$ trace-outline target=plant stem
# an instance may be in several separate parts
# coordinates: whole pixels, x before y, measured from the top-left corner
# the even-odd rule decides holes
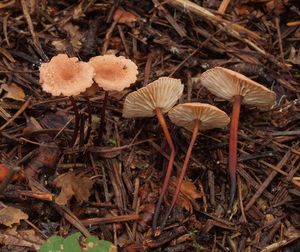
[[[98,138],[98,144],[101,144],[102,140],[105,127],[105,114],[108,98],[108,91],[105,91],[105,95],[104,97],[102,109],[101,113],[100,122]]]
[[[166,173],[161,193],[160,194],[156,207],[153,219],[152,226],[153,231],[156,230],[157,225],[157,221],[162,201],[167,189],[167,187],[169,183],[170,177],[172,173],[175,155],[175,150],[173,142],[170,134],[165,120],[160,108],[156,108],[155,111],[157,117],[160,124],[162,128],[167,141],[170,148],[170,155]]]
[[[172,199],[171,205],[165,217],[164,218],[162,223],[160,227],[160,230],[164,230],[163,229],[172,210],[175,204],[179,194],[182,183],[188,167],[189,162],[192,152],[193,147],[195,142],[197,138],[198,133],[200,128],[200,122],[199,120],[195,120],[195,124],[194,126],[192,135],[191,139],[185,158],[181,171],[178,181],[176,189],[174,195]]]
[[[237,149],[238,127],[240,111],[240,108],[243,97],[239,95],[234,97],[234,99],[232,111],[232,115],[230,129],[229,149],[229,153],[228,166],[230,178],[230,198],[228,210],[231,210],[233,203],[236,191],[236,180],[237,158]]]
[[[88,141],[90,136],[91,131],[92,119],[92,111],[90,101],[88,97],[86,95],[85,97],[87,104],[88,120],[88,126],[85,139],[84,142],[85,144],[89,142]]]
[[[82,114],[80,116],[80,126],[79,141],[79,145],[81,148],[84,144],[84,132],[85,120],[85,116],[86,115]]]
[[[75,118],[75,127],[73,132],[73,136],[70,144],[70,147],[73,147],[76,142],[77,137],[79,129],[79,122],[80,120],[78,107],[75,100],[73,96],[70,96],[69,98],[72,104],[74,112]]]

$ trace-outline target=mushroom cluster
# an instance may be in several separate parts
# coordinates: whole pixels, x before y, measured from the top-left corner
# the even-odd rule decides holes
[[[178,100],[182,95],[183,91],[183,86],[180,80],[166,77],[162,77],[157,80],[138,90],[128,95],[125,100],[123,111],[123,117],[129,118],[136,117],[151,117],[156,115],[161,126],[171,151],[169,161],[167,168],[166,174],[161,192],[156,207],[153,220],[153,230],[156,230],[157,221],[161,204],[167,189],[172,172],[175,156],[175,150],[174,145],[165,120],[163,114],[167,112],[175,105]]]
[[[93,84],[94,82],[101,88],[105,89],[105,97],[102,110],[99,135],[99,139],[101,139],[103,131],[103,127],[105,118],[105,109],[108,95],[108,91],[121,91],[136,81],[138,72],[136,64],[132,61],[123,57],[124,56],[106,55],[93,57],[87,62],[80,61],[75,57],[70,58],[65,54],[59,54],[51,59],[50,62],[41,64],[40,71],[40,81],[43,90],[50,93],[55,96],[62,95],[69,97],[73,106],[75,117],[75,127],[73,137],[70,146],[74,145],[76,141],[78,133],[80,117],[74,96],[81,94],[85,95],[88,101],[86,90],[90,93],[95,91]],[[89,115],[89,121],[91,121],[91,115]]]
[[[158,235],[165,225],[178,197],[198,133],[213,128],[225,128],[230,120],[225,112],[212,105],[194,102],[175,105],[183,94],[184,86],[178,78],[160,77],[159,79],[136,91],[129,94],[124,101],[123,112],[123,117],[128,118],[156,117],[162,129],[170,150],[170,154],[165,176],[160,194],[155,209],[152,225],[153,231]],[[43,63],[40,68],[40,82],[44,91],[48,92],[55,96],[62,95],[69,97],[73,106],[75,117],[75,128],[70,146],[75,145],[79,129],[80,114],[74,96],[82,94],[88,99],[87,95],[94,92],[95,85],[103,89],[105,93],[101,115],[100,130],[98,136],[98,144],[102,139],[105,117],[105,110],[109,91],[121,91],[136,81],[138,72],[136,64],[123,56],[107,55],[93,57],[87,62],[80,61],[75,57],[70,58],[64,54],[55,55],[48,63]],[[241,104],[246,104],[258,107],[271,107],[275,101],[276,94],[262,85],[255,82],[243,75],[228,69],[220,67],[216,67],[206,71],[200,77],[201,84],[215,95],[233,103],[230,131],[228,165],[231,184],[228,208],[230,210],[234,200],[236,189],[237,143],[238,124]],[[175,159],[175,147],[164,116],[167,112],[171,122],[180,127],[184,128],[192,133],[190,143],[179,176],[177,185],[169,208],[164,217],[159,229],[157,229],[157,222],[162,202],[167,191]]]
[[[225,128],[230,121],[230,119],[225,112],[212,105],[197,102],[180,104],[174,107],[184,91],[180,80],[166,77],[162,77],[157,80],[138,90],[129,94],[125,100],[123,110],[123,117],[129,118],[136,117],[151,117],[156,115],[161,126],[170,149],[170,155],[165,177],[153,217],[152,227],[155,235],[159,235],[161,229],[163,229],[172,210],[176,202],[186,172],[193,147],[198,135],[199,131],[208,130],[212,128]],[[239,114],[241,103],[246,104],[253,105],[257,107],[271,107],[275,101],[276,96],[274,92],[255,82],[243,75],[228,69],[217,67],[203,73],[200,78],[201,84],[214,94],[222,98],[233,102],[233,109],[231,123],[229,145],[229,155],[228,162],[231,185],[228,209],[231,209],[235,195],[236,181],[237,151],[237,135]],[[183,165],[180,171],[177,185],[172,200],[171,204],[163,219],[159,229],[157,229],[157,222],[163,198],[166,193],[173,168],[175,156],[175,148],[164,117],[167,112],[171,121],[176,125],[184,128],[192,133],[191,141],[187,150]]]

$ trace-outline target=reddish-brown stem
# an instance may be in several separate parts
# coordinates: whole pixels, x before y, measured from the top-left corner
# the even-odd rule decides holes
[[[88,142],[90,135],[91,131],[92,117],[92,111],[90,101],[88,97],[86,96],[85,98],[87,102],[87,106],[88,118],[88,126],[85,139],[84,142],[84,143],[88,143]]]
[[[155,111],[157,117],[160,124],[162,128],[167,141],[170,148],[170,153],[169,160],[165,177],[160,195],[157,203],[153,219],[152,226],[153,230],[156,230],[157,225],[157,221],[162,201],[167,189],[168,184],[169,184],[170,177],[172,173],[175,155],[175,150],[173,142],[170,134],[165,120],[160,108],[156,108]]]
[[[73,147],[76,142],[77,136],[78,136],[79,126],[79,122],[80,120],[78,107],[75,100],[73,96],[70,96],[69,98],[73,107],[75,118],[75,126],[72,139],[70,145],[70,147]]]
[[[236,179],[237,157],[237,149],[238,127],[240,111],[240,108],[243,97],[239,95],[234,97],[234,99],[232,111],[232,115],[230,129],[229,150],[228,167],[230,178],[230,199],[229,203],[228,210],[231,210],[233,203],[236,191]]]
[[[100,122],[98,138],[98,144],[101,144],[105,128],[105,114],[108,98],[108,91],[105,91],[105,95],[104,97],[103,104],[101,112]]]
[[[185,158],[178,181],[176,189],[174,195],[172,199],[171,205],[167,213],[164,218],[162,223],[160,227],[160,230],[164,230],[163,229],[172,210],[175,204],[179,194],[182,183],[188,167],[189,162],[192,152],[193,147],[195,142],[197,138],[198,133],[200,128],[200,122],[199,120],[195,120],[195,123],[192,136],[191,139]]]
[[[79,145],[81,148],[84,144],[84,134],[85,120],[85,116],[86,115],[82,114],[80,116],[80,124],[79,139]]]

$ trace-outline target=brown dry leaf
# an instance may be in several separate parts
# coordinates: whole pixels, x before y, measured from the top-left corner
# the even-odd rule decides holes
[[[9,98],[14,100],[23,101],[24,101],[25,95],[25,94],[22,88],[17,85],[13,83],[9,84],[2,84],[1,88],[2,88],[7,92],[4,97],[5,98]]]
[[[191,203],[191,202],[188,197],[185,196],[187,195],[185,195],[181,193],[180,193],[177,199],[177,203],[183,208],[189,212],[192,213],[193,211],[193,207]]]
[[[56,178],[53,182],[56,187],[61,188],[61,192],[60,193],[56,199],[55,202],[60,205],[65,205],[70,200],[72,196],[75,196],[76,200],[79,201],[87,201],[90,195],[90,191],[93,185],[93,181],[91,181],[88,177],[81,175],[80,174],[76,176],[74,173],[69,172],[61,175]]]
[[[62,53],[66,51],[67,49],[68,44],[67,44],[65,40],[53,40],[51,43],[52,46],[54,46],[57,52],[61,52]]]
[[[25,172],[27,176],[31,177],[35,176],[36,172],[40,169],[42,168],[46,168],[50,169],[54,168],[58,160],[60,153],[60,151],[58,147],[55,143],[50,143],[46,146],[39,146],[39,148],[35,151],[35,155],[30,161],[25,168]]]
[[[67,113],[63,111],[58,111],[54,113],[50,112],[46,113],[44,117],[40,121],[43,127],[46,128],[51,129],[51,128],[55,129],[60,128],[64,128],[69,122],[72,117]]]
[[[73,23],[68,22],[62,27],[65,31],[69,33],[70,41],[76,52],[77,51],[81,48],[82,45],[81,40],[83,39],[84,35],[84,33],[80,31],[80,27],[76,25],[71,24]]]
[[[180,192],[193,199],[203,198],[203,194],[199,191],[197,189],[195,185],[191,182],[187,181],[183,181],[182,186],[181,184]]]
[[[0,244],[2,244],[8,246],[12,246],[25,247],[31,249],[37,250],[41,247],[40,246],[44,241],[39,237],[33,229],[30,229],[21,231],[17,231],[15,226],[14,228],[6,229],[5,232],[0,232]],[[22,250],[25,251],[25,249]]]
[[[182,186],[181,184],[180,192],[178,196],[177,202],[181,207],[190,212],[194,211],[193,210],[193,208],[192,201],[195,199],[202,198],[203,196],[203,194],[199,191],[198,191],[193,183],[188,181],[183,181]],[[177,178],[175,178],[173,177],[171,181],[169,190],[171,195],[173,196],[175,192],[176,187],[178,182]]]
[[[12,207],[6,207],[0,210],[0,223],[8,227],[12,227],[13,224],[19,224],[20,222],[20,220],[28,219],[28,215],[19,209]]]
[[[285,5],[287,4],[289,0],[284,0],[280,1],[276,0],[272,0],[272,1],[265,2],[267,3],[265,4],[268,12],[270,13],[274,13],[274,14],[279,16],[279,15],[283,13],[285,9]]]
[[[113,16],[114,21],[118,22],[119,23],[129,23],[136,22],[138,19],[138,17],[132,13],[124,10],[125,9],[119,8],[115,11],[115,12]]]

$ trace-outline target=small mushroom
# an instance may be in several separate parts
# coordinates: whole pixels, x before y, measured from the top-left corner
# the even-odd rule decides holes
[[[171,205],[163,221],[161,226],[161,230],[163,229],[170,214],[175,204],[180,191],[181,186],[186,172],[192,151],[195,142],[198,134],[200,130],[206,130],[214,128],[223,128],[227,126],[230,120],[226,113],[214,106],[208,104],[200,103],[183,103],[185,104],[180,104],[171,109],[168,113],[168,115],[172,122],[176,125],[184,128],[193,133],[184,161],[178,180],[178,183],[174,195],[172,199]]]
[[[92,66],[85,62],[81,62],[75,57],[70,58],[65,54],[59,54],[53,57],[48,63],[42,63],[40,69],[40,81],[43,90],[50,93],[55,96],[61,95],[68,96],[73,106],[75,117],[75,127],[73,137],[70,146],[72,146],[75,144],[78,133],[79,127],[79,114],[75,99],[72,97],[79,94],[84,91],[93,84],[94,70]]]
[[[259,108],[266,107],[270,107],[274,104],[276,97],[275,93],[262,85],[237,72],[221,67],[216,67],[204,72],[200,77],[201,84],[207,88],[211,92],[215,95],[224,99],[232,102],[233,104],[230,132],[229,147],[229,154],[228,165],[231,183],[229,207],[228,206],[229,211],[232,207],[236,191],[236,178],[237,156],[237,140],[238,124],[241,104],[246,104],[255,106]]]
[[[108,97],[108,91],[119,91],[119,92],[128,87],[137,80],[137,76],[138,72],[137,65],[132,61],[122,56],[118,57],[114,55],[105,55],[93,57],[89,60],[89,64],[94,68],[95,74],[94,79],[98,86],[105,90],[105,95],[102,108],[100,126],[98,138],[98,143],[102,142],[102,138],[105,124],[105,113]]]
[[[170,78],[166,77],[161,77],[161,78],[136,91],[131,93],[126,97],[123,110],[123,117],[129,118],[138,117],[152,117],[156,115],[161,126],[171,151],[167,168],[166,175],[164,180],[162,189],[156,207],[152,225],[154,231],[157,225],[157,220],[161,204],[168,185],[173,168],[175,153],[174,145],[171,137],[165,120],[163,114],[169,111],[175,104],[182,95],[183,87],[184,87],[179,79]]]

